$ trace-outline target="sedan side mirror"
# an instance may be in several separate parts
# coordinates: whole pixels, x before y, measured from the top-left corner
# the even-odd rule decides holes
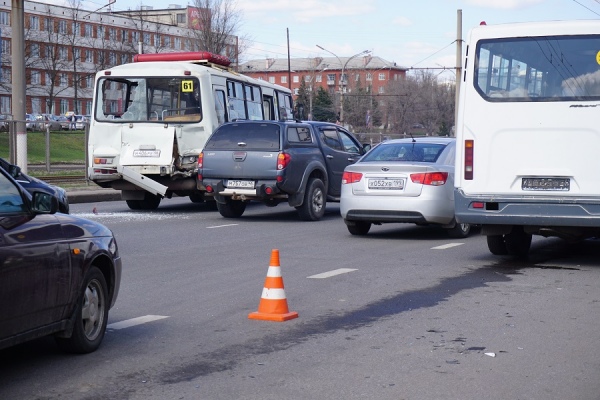
[[[32,210],[36,213],[43,214],[53,214],[57,212],[59,207],[58,200],[56,197],[48,193],[35,191],[32,196],[33,202]]]

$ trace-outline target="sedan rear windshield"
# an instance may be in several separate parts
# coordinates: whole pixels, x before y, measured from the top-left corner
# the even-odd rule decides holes
[[[433,143],[417,143],[405,142],[403,143],[384,143],[374,148],[362,158],[361,162],[394,161],[427,162],[435,162],[447,144]]]
[[[205,149],[210,150],[239,150],[278,151],[280,143],[280,129],[279,125],[266,123],[264,124],[250,124],[244,123],[242,124],[230,124],[224,125],[217,129],[206,144]]]

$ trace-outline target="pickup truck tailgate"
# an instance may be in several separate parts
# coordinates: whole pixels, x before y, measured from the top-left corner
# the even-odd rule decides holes
[[[226,150],[220,151],[209,151],[205,150],[203,154],[203,169],[202,173],[204,178],[212,178],[227,179],[231,178],[258,179],[274,179],[277,175],[277,158],[280,151],[230,151]]]

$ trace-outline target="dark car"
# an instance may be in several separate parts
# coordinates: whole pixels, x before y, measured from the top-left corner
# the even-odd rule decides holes
[[[69,215],[57,213],[58,205],[56,198],[46,192],[34,191],[32,195],[22,187],[4,170],[0,168],[0,349],[47,335],[54,335],[59,348],[67,352],[88,353],[96,350],[102,342],[107,324],[109,309],[114,305],[119,291],[121,276],[121,262],[116,241],[111,231],[99,223]]]
[[[67,214],[69,213],[69,205],[68,196],[66,192],[63,188],[49,184],[41,180],[23,173],[19,167],[10,163],[4,159],[0,158],[0,167],[6,171],[23,187],[31,193],[35,190],[47,193],[57,198],[59,206],[59,212]]]

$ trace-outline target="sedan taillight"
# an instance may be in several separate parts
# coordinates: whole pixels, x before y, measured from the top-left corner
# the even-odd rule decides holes
[[[411,181],[414,183],[426,185],[439,186],[443,185],[446,183],[448,176],[448,172],[429,172],[427,173],[418,173],[410,175]]]
[[[361,173],[345,171],[343,174],[342,180],[342,184],[349,184],[359,182],[362,178],[363,174]]]

